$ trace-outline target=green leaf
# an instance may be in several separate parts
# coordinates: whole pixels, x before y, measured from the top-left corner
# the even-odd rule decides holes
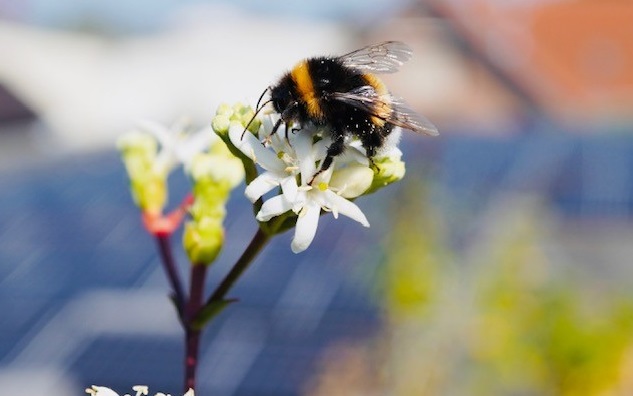
[[[225,299],[217,301],[213,301],[207,305],[203,306],[192,321],[192,326],[194,329],[201,330],[209,322],[216,316],[219,314],[230,304],[238,301],[239,300],[234,298],[232,299]]]

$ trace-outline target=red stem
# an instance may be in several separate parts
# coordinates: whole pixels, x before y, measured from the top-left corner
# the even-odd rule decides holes
[[[183,319],[183,313],[185,306],[185,295],[172,252],[169,237],[169,235],[157,235],[156,237],[164,269],[173,291],[173,296],[178,313],[181,320]]]
[[[192,326],[192,322],[198,312],[202,306],[204,291],[204,286],[206,278],[207,266],[203,264],[193,264],[190,285],[190,295],[186,311],[185,340],[186,347],[185,356],[185,381],[184,392],[192,388],[195,392],[196,373],[198,362],[198,357],[201,331]]]

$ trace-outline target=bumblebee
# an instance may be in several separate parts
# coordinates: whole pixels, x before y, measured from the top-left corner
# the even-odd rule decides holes
[[[378,153],[395,127],[401,127],[415,132],[433,136],[438,135],[438,129],[425,118],[411,110],[400,100],[393,97],[384,84],[374,73],[395,73],[402,64],[411,58],[412,50],[406,44],[396,41],[389,41],[365,47],[338,57],[315,57],[302,60],[263,93],[260,101],[268,90],[271,98],[262,105],[272,102],[275,111],[281,115],[271,134],[275,134],[281,123],[298,123],[302,125],[309,123],[319,126],[327,126],[333,142],[328,148],[326,156],[313,178],[330,167],[335,157],[344,152],[346,136],[355,136],[360,140],[370,161]],[[261,110],[258,103],[257,110]]]

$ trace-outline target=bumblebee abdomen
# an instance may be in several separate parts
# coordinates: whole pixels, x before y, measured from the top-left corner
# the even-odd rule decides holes
[[[383,82],[376,76],[372,74],[363,74],[363,77],[367,85],[373,87],[378,97],[381,97],[382,100],[373,102],[372,120],[377,126],[381,127],[385,125],[386,121],[384,121],[390,117],[392,111],[392,107],[389,92]]]

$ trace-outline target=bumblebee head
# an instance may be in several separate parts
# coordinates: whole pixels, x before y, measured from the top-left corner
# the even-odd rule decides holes
[[[271,100],[275,111],[281,115],[283,119],[287,120],[294,117],[293,113],[297,105],[297,99],[294,93],[294,87],[290,76],[286,76],[281,79],[277,85],[271,88]]]

